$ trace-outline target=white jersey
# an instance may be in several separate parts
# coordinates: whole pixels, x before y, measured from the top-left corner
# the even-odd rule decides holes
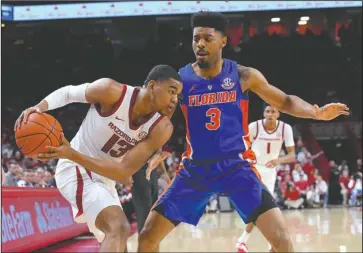
[[[84,120],[77,133],[70,143],[74,149],[90,157],[111,160],[115,162],[121,162],[124,156],[140,141],[145,138],[152,129],[163,117],[158,113],[153,114],[139,126],[134,126],[131,121],[132,108],[136,100],[137,95],[140,89],[126,85],[119,100],[110,113],[106,114],[101,112],[99,105],[92,104]],[[68,160],[60,159],[57,166],[56,174],[61,178],[60,183],[66,183],[68,175],[74,173],[63,173],[69,168],[74,169],[74,163]],[[112,187],[115,182],[99,175],[83,169],[79,166],[82,175],[86,173],[95,180],[105,183]]]
[[[265,129],[263,124],[263,120],[259,120],[249,124],[249,129],[250,137],[252,141],[252,149],[256,155],[257,165],[264,166],[268,161],[279,158],[279,156],[283,141],[285,142],[285,146],[288,147],[294,146],[293,132],[291,126],[281,121],[277,121],[277,125],[275,131],[269,132]]]

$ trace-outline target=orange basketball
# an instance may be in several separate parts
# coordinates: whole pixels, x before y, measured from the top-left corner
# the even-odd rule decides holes
[[[38,153],[47,152],[45,146],[60,146],[61,142],[61,134],[63,130],[59,122],[52,116],[48,114],[44,113],[34,113],[30,114],[26,123],[22,122],[20,128],[16,129],[15,135],[16,143],[24,155],[34,158]]]

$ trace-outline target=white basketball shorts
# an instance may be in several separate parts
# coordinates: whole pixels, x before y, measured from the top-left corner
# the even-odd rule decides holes
[[[262,181],[266,186],[270,192],[273,197],[274,195],[274,191],[277,173],[276,170],[276,168],[268,168],[268,167],[256,164],[255,166],[259,173],[261,177]]]
[[[105,236],[103,232],[96,228],[95,223],[97,216],[104,208],[115,205],[121,207],[120,200],[116,190],[114,181],[109,180],[105,182],[102,181],[102,177],[94,173],[88,172],[82,167],[72,162],[67,162],[57,165],[57,171],[59,170],[55,177],[58,189],[63,196],[71,205],[75,222],[80,223],[87,223],[89,229],[95,236],[97,240],[101,243]]]

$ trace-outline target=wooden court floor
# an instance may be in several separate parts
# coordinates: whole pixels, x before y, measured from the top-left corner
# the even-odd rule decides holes
[[[296,252],[362,252],[362,208],[329,208],[327,209],[312,209],[283,211],[284,215],[287,221]],[[235,212],[230,213],[210,214],[204,215],[197,227],[183,224],[179,225],[172,233],[165,238],[161,245],[160,252],[237,252],[235,247],[237,239],[241,234],[245,225],[243,223]],[[42,250],[37,252],[98,252],[99,246],[97,242],[92,235],[85,235]],[[254,230],[248,243],[250,252],[268,252],[268,247],[267,242],[258,230]],[[128,252],[136,252],[137,246],[137,234],[135,234],[128,239]]]
[[[362,208],[342,208],[337,208],[296,210],[284,211],[284,215],[287,221],[296,252],[362,252]],[[166,252],[236,252],[235,245],[245,226],[235,211],[230,213],[210,214],[204,215],[197,227],[183,224],[178,226],[171,234],[167,236],[161,245],[160,250]],[[250,252],[268,252],[268,243],[257,229],[253,231],[248,243]],[[128,246],[129,252],[135,252],[137,247],[137,233],[129,239]]]

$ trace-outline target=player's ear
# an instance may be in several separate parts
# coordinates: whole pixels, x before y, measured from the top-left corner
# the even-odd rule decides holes
[[[223,36],[222,39],[222,45],[221,43],[222,47],[223,49],[226,45],[228,40],[226,36]]]
[[[147,84],[147,88],[153,90],[156,83],[154,80],[150,80]]]

